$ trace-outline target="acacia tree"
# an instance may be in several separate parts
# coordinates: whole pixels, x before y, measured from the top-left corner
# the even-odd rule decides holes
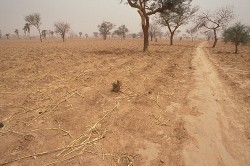
[[[0,40],[2,37],[2,31],[0,29]]]
[[[155,39],[157,35],[159,32],[160,34],[160,27],[158,23],[157,22],[153,22],[155,23],[150,24],[149,29],[149,35],[152,42],[154,37]]]
[[[66,33],[68,33],[70,29],[70,25],[68,23],[61,21],[56,22],[54,25],[56,34],[57,33],[59,33],[63,40],[63,43],[65,41],[65,37]]]
[[[127,29],[125,25],[120,25],[122,26],[118,27],[118,29],[114,31],[114,34],[121,36],[121,39],[125,39],[126,35],[129,31],[128,28]]]
[[[184,3],[178,7],[178,12],[173,12],[169,10],[163,11],[163,12],[159,14],[158,20],[161,25],[166,26],[169,31],[170,35],[170,45],[173,45],[173,40],[175,33],[179,27],[188,23],[188,22],[194,15],[198,10],[199,9],[196,5],[194,8],[191,4],[192,1],[188,1],[190,2]]]
[[[144,36],[144,44],[143,51],[145,51],[148,49],[149,41],[148,39],[149,35],[148,30],[149,32],[149,16],[169,10],[173,11],[178,12],[178,6],[182,5],[185,2],[191,0],[127,0],[127,2],[132,8],[136,8],[141,18],[141,23],[142,29]]]
[[[42,35],[40,30],[41,22],[41,18],[39,13],[35,13],[25,16],[25,20],[28,24],[29,22],[29,25],[36,27],[39,33],[41,43],[42,41]]]
[[[18,38],[19,39],[20,38],[19,35],[19,30],[18,29],[14,29],[16,30],[14,31]]]
[[[82,33],[83,32],[79,32],[79,35],[81,39]]]
[[[213,12],[212,13],[208,11],[206,12],[201,13],[203,14],[198,15],[196,22],[197,22],[197,28],[204,28],[210,30],[212,30],[214,34],[214,42],[212,47],[213,49],[216,45],[218,40],[217,32],[226,27],[230,21],[234,18],[234,12],[232,8],[232,7],[227,6],[225,7],[219,8],[217,9]]]
[[[235,54],[239,53],[238,52],[238,47],[240,43],[245,44],[249,42],[250,40],[250,27],[239,22],[237,23],[231,27],[227,28],[229,29],[224,30],[223,34],[223,38],[224,42],[230,42],[234,44],[235,46]]]
[[[115,25],[109,22],[104,21],[101,25],[98,25],[98,29],[100,33],[103,37],[104,41],[105,40],[107,39],[107,35],[110,35],[110,31],[114,28]]]

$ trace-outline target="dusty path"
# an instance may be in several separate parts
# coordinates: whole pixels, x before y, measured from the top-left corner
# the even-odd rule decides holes
[[[243,125],[240,118],[237,114],[240,108],[231,98],[227,89],[218,76],[213,64],[207,58],[208,54],[203,47],[206,43],[201,43],[197,49],[197,52],[192,64],[195,69],[194,75],[195,79],[195,87],[188,97],[190,106],[200,113],[198,116],[189,116],[185,118],[187,130],[191,137],[191,142],[184,149],[184,153],[185,165],[190,166],[214,166],[218,165],[235,166],[244,166],[250,165],[250,147],[249,140],[245,135]]]

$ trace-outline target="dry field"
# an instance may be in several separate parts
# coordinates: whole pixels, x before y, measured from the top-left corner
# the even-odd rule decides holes
[[[48,40],[42,43],[37,40],[0,40],[0,126],[0,165],[100,165],[119,165],[123,166],[142,165],[200,165],[208,164],[217,165],[226,165],[230,164],[245,165],[250,162],[250,118],[249,114],[250,102],[250,46],[240,47],[240,54],[232,54],[233,46],[220,43],[217,48],[211,50],[205,42],[176,41],[175,46],[169,46],[167,41],[152,42],[148,52],[142,53],[142,41],[138,39],[116,40],[75,39],[64,42],[54,40]],[[112,92],[112,84],[117,80],[121,81],[122,85],[119,93]]]
[[[4,40],[0,41],[0,121],[5,125],[0,130],[0,164],[10,163],[14,165],[77,165],[184,165],[182,157],[182,149],[188,137],[182,116],[188,114],[197,115],[196,111],[188,107],[186,96],[192,84],[192,72],[191,61],[195,52],[197,42],[179,42],[174,46],[170,47],[166,41],[161,41],[151,44],[149,52],[142,54],[142,40],[111,40],[105,41],[91,39],[93,40],[68,40],[64,43],[57,41],[46,41],[42,44],[38,41],[20,40]],[[120,80],[122,84],[121,92],[117,93],[111,92],[112,84],[115,80]]]

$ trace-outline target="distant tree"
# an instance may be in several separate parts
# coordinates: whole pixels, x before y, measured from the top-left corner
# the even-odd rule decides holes
[[[212,39],[213,37],[213,31],[209,30],[205,31],[203,33],[206,37],[207,42],[208,41]]]
[[[141,23],[144,39],[144,44],[143,51],[145,51],[148,49],[149,41],[148,39],[149,35],[149,16],[169,10],[176,12],[178,12],[178,7],[187,2],[191,0],[127,0],[128,4],[133,8],[136,8],[141,18]]]
[[[2,31],[0,29],[0,40],[2,37]]]
[[[234,44],[235,46],[235,54],[239,53],[238,52],[238,48],[239,44],[245,44],[249,42],[250,40],[250,27],[239,22],[234,25],[225,30],[224,30],[223,34],[223,38],[224,42],[230,42]]]
[[[79,32],[79,35],[81,39],[82,33],[83,32]]]
[[[199,9],[196,5],[194,8],[191,4],[192,0],[188,2],[183,4],[179,6],[179,12],[173,12],[168,10],[161,13],[159,13],[158,18],[159,23],[164,26],[166,26],[170,33],[170,45],[173,45],[173,40],[175,33],[179,27],[188,23],[189,21]]]
[[[190,35],[192,42],[195,34],[196,34],[197,30],[197,28],[195,27],[191,28],[186,29],[186,33],[189,34],[189,37]]]
[[[219,8],[217,9],[213,12],[212,13],[208,11],[201,14],[197,16],[197,21],[196,19],[197,24],[197,28],[204,28],[210,30],[212,30],[214,34],[214,42],[212,47],[213,49],[216,45],[218,40],[218,36],[217,35],[218,31],[226,27],[230,21],[234,18],[234,12],[232,8],[232,7],[227,6],[225,7]]]
[[[97,32],[93,32],[94,37],[97,38],[99,33]]]
[[[152,42],[154,37],[155,39],[157,35],[160,31],[160,27],[158,23],[156,22],[155,22],[149,25],[149,35]]]
[[[109,22],[105,22],[105,21],[100,25],[98,25],[98,29],[100,33],[103,37],[104,40],[106,40],[108,35],[110,35],[110,31],[114,28],[115,25]]]
[[[131,34],[133,39],[135,39],[137,36],[137,34],[135,33],[133,33]]]
[[[54,32],[55,31],[50,30],[49,33],[52,38],[53,38]]]
[[[16,30],[14,31],[18,38],[19,39],[20,38],[19,35],[19,30],[18,29],[14,29]]]
[[[138,32],[139,39],[140,38],[144,38],[144,33],[142,32]]]
[[[85,37],[86,38],[88,38],[88,34],[86,32]]]
[[[122,26],[118,27],[118,29],[114,31],[114,34],[121,36],[122,39],[125,39],[126,35],[129,31],[127,27],[124,25],[120,25]]]
[[[42,30],[42,39],[43,37],[46,41],[47,31],[48,30]]]
[[[5,33],[6,38],[9,39],[10,34],[8,32],[6,35]]]
[[[26,23],[23,29],[24,31],[25,36],[28,34],[26,33],[30,34],[30,27],[29,23]]]
[[[29,25],[34,26],[36,27],[39,33],[40,37],[40,41],[42,42],[42,35],[40,30],[41,22],[41,18],[39,13],[35,13],[25,16],[25,21],[29,23]]]
[[[60,34],[63,40],[63,43],[65,41],[65,37],[66,33],[68,33],[70,29],[70,25],[68,23],[61,21],[59,21],[54,24],[55,30],[55,32]]]

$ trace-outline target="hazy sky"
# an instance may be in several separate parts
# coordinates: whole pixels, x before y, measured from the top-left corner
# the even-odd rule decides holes
[[[54,29],[53,25],[55,21],[61,20],[70,23],[72,30],[78,34],[79,31],[92,35],[92,32],[97,31],[97,26],[103,21],[109,21],[113,23],[117,26],[124,24],[129,28],[130,32],[140,32],[140,18],[136,10],[128,6],[129,5],[119,4],[120,0],[0,0],[0,28],[3,34],[9,33],[13,33],[16,28],[20,30],[23,33],[21,30],[25,24],[24,17],[26,15],[36,12],[41,14],[42,22],[41,29],[53,30]],[[242,21],[250,26],[250,16],[249,12],[250,6],[250,0],[193,0],[193,4],[200,6],[200,11],[208,10],[212,10],[218,7],[223,6],[227,4],[234,6],[237,17],[236,19]],[[36,33],[33,29],[32,33],[35,34]]]

